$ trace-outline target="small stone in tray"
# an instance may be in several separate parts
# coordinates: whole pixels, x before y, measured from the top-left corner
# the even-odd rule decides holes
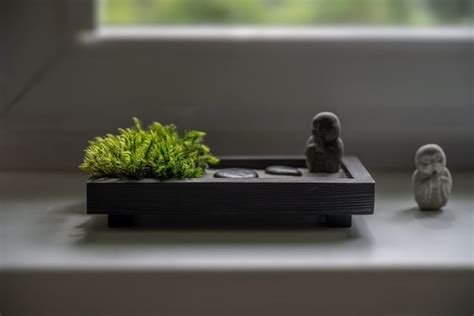
[[[265,169],[266,174],[279,175],[300,176],[302,176],[302,174],[300,170],[296,168],[288,166],[274,165],[275,166],[270,166]]]
[[[258,175],[256,171],[251,169],[239,168],[227,168],[218,171],[214,173],[214,177],[219,178],[233,178],[235,179],[240,178],[258,178]]]

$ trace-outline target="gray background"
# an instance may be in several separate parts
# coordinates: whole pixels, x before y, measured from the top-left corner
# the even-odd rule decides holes
[[[0,169],[16,170],[0,174],[0,312],[5,315],[124,314],[148,315],[151,309],[172,315],[190,314],[288,314],[292,312],[346,315],[357,310],[366,315],[420,314],[429,315],[472,314],[472,172],[453,172],[456,186],[446,210],[427,214],[416,209],[410,182],[414,152],[421,143],[437,142],[446,149],[450,169],[465,170],[473,167],[473,70],[472,37],[388,38],[353,37],[349,40],[315,36],[296,40],[289,37],[268,39],[256,38],[176,39],[152,38],[78,38],[81,32],[93,29],[93,12],[90,0],[0,0]],[[302,154],[312,116],[322,110],[335,111],[341,118],[347,151],[358,154],[377,180],[376,215],[356,217],[352,229],[317,229],[309,231],[171,232],[155,230],[108,230],[105,217],[86,215],[84,199],[86,174],[22,172],[18,169],[55,169],[76,170],[88,139],[130,124],[133,114],[146,121],[176,122],[180,127],[207,130],[209,143],[216,154]],[[374,169],[404,169],[398,173],[380,173]],[[180,265],[188,265],[189,271],[169,269]],[[236,271],[221,269],[230,263]]]
[[[0,52],[0,169],[59,169],[76,170],[88,139],[130,125],[132,116],[138,116],[146,123],[156,120],[166,123],[174,122],[182,129],[200,129],[208,132],[207,141],[215,153],[221,155],[274,154],[303,154],[312,116],[322,110],[337,112],[341,120],[346,152],[357,154],[369,168],[412,169],[414,152],[423,143],[436,142],[447,151],[449,167],[453,169],[473,168],[474,138],[473,123],[473,62],[472,37],[411,39],[357,38],[346,40],[313,37],[296,39],[222,38],[211,39],[121,38],[82,40],[79,35],[94,28],[92,3],[88,1],[2,1],[0,13],[1,33]]]

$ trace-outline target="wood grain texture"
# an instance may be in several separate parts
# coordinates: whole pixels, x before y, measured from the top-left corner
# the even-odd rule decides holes
[[[150,180],[132,181],[116,179],[99,180],[90,180],[87,184],[87,209],[89,214],[104,214],[115,215],[116,219],[109,219],[110,226],[131,226],[132,218],[123,215],[151,216],[160,221],[172,224],[181,221],[187,221],[191,223],[204,223],[208,220],[235,223],[241,221],[245,223],[268,223],[272,221],[282,223],[296,224],[325,222],[326,215],[353,215],[372,214],[374,210],[374,181],[356,157],[347,157],[343,162],[348,178],[320,181],[313,177],[293,177],[296,180],[263,178],[253,179],[220,179],[211,177],[198,179],[166,181]],[[255,167],[269,164],[278,164],[284,161],[294,166],[301,166],[303,158],[290,161],[285,158],[273,159],[259,157],[247,158],[243,159],[221,160],[221,166]],[[350,226],[350,218],[342,221],[336,221]]]

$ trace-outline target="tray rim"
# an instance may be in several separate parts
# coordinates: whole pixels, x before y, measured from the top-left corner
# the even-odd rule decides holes
[[[321,180],[315,181],[315,178],[302,177],[268,178],[233,179],[206,177],[187,179],[178,179],[162,180],[151,178],[145,178],[136,180],[132,179],[118,178],[89,178],[86,184],[110,184],[114,183],[119,184],[128,183],[145,184],[172,184],[180,185],[193,184],[212,184],[221,183],[223,184],[230,183],[234,184],[239,183],[244,183],[248,184],[255,183],[326,183],[362,184],[360,183],[371,184],[375,184],[375,181],[359,159],[355,156],[346,156],[341,159],[343,171],[351,177],[344,178]],[[221,156],[219,164],[213,169],[222,168],[232,162],[239,163],[239,167],[245,168],[249,165],[256,165],[261,164],[266,166],[280,164],[293,165],[305,164],[305,159],[301,156]]]

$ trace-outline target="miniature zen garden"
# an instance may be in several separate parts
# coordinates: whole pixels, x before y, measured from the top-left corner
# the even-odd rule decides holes
[[[135,179],[152,178],[163,180],[197,178],[206,175],[206,169],[218,163],[219,159],[211,154],[209,147],[203,144],[204,132],[194,130],[185,132],[183,136],[179,136],[175,125],[164,125],[154,122],[145,130],[138,118],[134,118],[134,128],[119,129],[119,135],[110,134],[105,137],[98,137],[92,141],[86,151],[84,162],[80,165],[81,169],[89,173],[94,177],[121,178]],[[307,142],[306,154],[307,174],[318,174],[321,178],[333,174],[337,176],[345,176],[340,167],[343,153],[343,143],[340,137],[340,126],[339,119],[333,113],[325,112],[315,117],[313,121],[312,134]],[[260,173],[255,170],[244,168],[227,168],[214,172],[214,178],[258,178]],[[293,176],[300,177],[304,174],[296,167],[280,165],[273,165],[265,168],[265,174],[281,176]]]
[[[217,158],[204,143],[205,132],[192,130],[179,134],[176,126],[153,123],[146,128],[134,117],[134,127],[119,130],[117,135],[108,134],[90,141],[80,168],[92,176],[87,184],[87,206],[89,214],[108,214],[110,227],[145,226],[152,218],[161,224],[170,226],[232,223],[246,226],[261,225],[288,225],[305,226],[319,224],[335,227],[351,227],[352,215],[369,215],[374,213],[375,182],[363,165],[356,157],[345,157],[340,122],[335,113],[321,112],[312,119],[311,132],[302,158],[268,157]],[[439,145],[430,144],[421,147],[416,154],[415,160],[416,170],[413,176],[415,198],[421,210],[441,209],[447,202],[451,191],[452,181],[449,171],[446,167],[446,156]]]

